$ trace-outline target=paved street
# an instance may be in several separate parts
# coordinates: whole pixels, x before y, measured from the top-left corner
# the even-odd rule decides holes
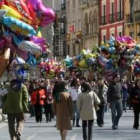
[[[119,130],[112,130],[111,127],[111,122],[110,113],[106,113],[105,116],[105,125],[103,128],[99,128],[95,122],[93,133],[93,140],[140,140],[140,130],[133,130],[133,115],[132,111],[127,110],[129,111],[123,113],[123,116],[120,121]],[[28,116],[25,124],[23,133],[22,138],[22,140],[61,140],[59,134],[59,133],[54,126],[55,125],[55,121],[48,123],[45,122],[45,116],[43,116],[43,121],[41,124],[35,123],[35,122],[34,118],[29,118]],[[67,140],[82,140],[82,132],[81,127],[79,128],[74,127],[73,130],[68,132]],[[7,124],[6,122],[2,122],[1,124],[0,122],[0,140],[9,140],[9,136],[8,131]]]

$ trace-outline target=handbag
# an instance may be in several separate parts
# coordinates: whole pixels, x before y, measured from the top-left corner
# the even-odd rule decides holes
[[[98,105],[95,100],[95,92],[94,94],[94,105],[95,111],[98,111],[100,109]]]

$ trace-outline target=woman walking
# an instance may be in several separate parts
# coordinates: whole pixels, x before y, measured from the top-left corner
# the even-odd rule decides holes
[[[131,93],[130,94],[130,99],[133,107],[134,115],[134,123],[133,128],[135,129],[139,129],[139,121],[140,107],[140,80],[139,78],[136,82],[135,87],[133,88]]]
[[[94,120],[96,119],[95,103],[96,105],[100,103],[100,101],[96,94],[92,91],[91,92],[91,88],[89,84],[85,82],[81,84],[81,90],[83,92],[79,94],[77,100],[77,107],[80,112],[80,116],[82,120],[83,137],[83,140],[92,140],[92,132]],[[87,125],[88,127],[88,135],[87,132]]]
[[[57,120],[56,125],[58,130],[60,130],[61,139],[64,140],[66,140],[67,130],[71,130],[72,128],[71,124],[72,110],[73,112],[72,107],[72,101],[71,97],[68,92],[68,88],[67,84],[63,81],[59,83],[56,84],[58,85],[55,85],[55,93],[53,93],[54,97],[53,107],[53,111],[56,116]]]

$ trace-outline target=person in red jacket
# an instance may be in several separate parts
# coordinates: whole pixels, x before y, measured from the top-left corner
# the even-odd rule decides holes
[[[35,115],[36,122],[42,122],[42,112],[44,104],[44,99],[46,98],[46,94],[44,89],[43,88],[42,89],[38,80],[36,80],[35,83],[34,91],[32,92],[31,97],[31,101],[34,107]]]

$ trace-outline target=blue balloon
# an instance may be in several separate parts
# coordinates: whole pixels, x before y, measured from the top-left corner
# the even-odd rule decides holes
[[[37,34],[36,33],[36,32],[33,27],[26,23],[14,18],[10,17],[2,17],[1,22],[6,26],[12,30],[14,32],[21,35],[25,36],[29,36],[29,37]]]
[[[31,66],[36,67],[36,62],[37,64],[36,59],[31,53],[28,53],[28,60],[26,62]]]

